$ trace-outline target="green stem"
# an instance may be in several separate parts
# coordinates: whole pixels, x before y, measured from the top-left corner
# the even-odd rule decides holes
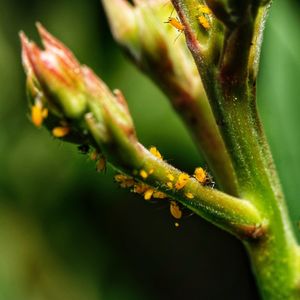
[[[262,32],[266,15],[267,7],[253,9],[241,23],[230,28],[226,28],[222,53],[217,65],[213,65],[209,58],[209,49],[204,49],[197,40],[196,34],[197,30],[188,12],[194,10],[195,0],[172,0],[182,22],[186,26],[185,31],[188,45],[194,57],[213,111],[229,154],[231,158],[238,182],[238,193],[241,198],[249,199],[262,214],[269,224],[264,236],[257,241],[243,241],[249,254],[259,288],[264,299],[273,300],[286,299],[290,300],[299,299],[300,295],[300,288],[299,247],[294,236],[283,196],[270,151],[257,112],[255,87]]]
[[[221,130],[230,153],[238,179],[238,183],[240,188],[239,192],[240,196],[250,200],[259,210],[262,214],[269,222],[269,226],[265,236],[257,242],[245,242],[252,264],[253,269],[260,289],[264,299],[299,299],[299,285],[300,275],[298,246],[292,230],[286,207],[272,159],[259,119],[254,102],[247,99],[240,99],[234,102],[224,99],[222,112],[227,112],[222,115],[224,122]]]
[[[101,150],[106,152],[107,156],[116,167],[137,180],[142,181],[156,189],[165,193],[170,197],[180,202],[200,216],[240,238],[257,239],[263,235],[268,225],[260,216],[253,205],[249,201],[237,198],[218,191],[209,187],[204,186],[191,176],[183,188],[179,189],[174,188],[170,189],[167,185],[170,180],[167,175],[172,174],[174,178],[174,185],[182,172],[163,161],[158,159],[140,144],[136,140],[131,140],[125,135],[120,130],[119,126],[111,119],[108,124],[110,133],[114,142],[104,146],[98,135],[98,127],[91,115],[87,115],[86,120],[87,128],[96,143]],[[141,170],[146,171],[149,177],[142,179],[139,175]],[[188,193],[194,197],[192,198],[187,197]],[[113,147],[117,152],[112,151]],[[113,119],[117,119],[116,114]]]

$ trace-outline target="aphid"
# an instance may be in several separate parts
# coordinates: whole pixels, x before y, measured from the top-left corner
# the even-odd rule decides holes
[[[97,172],[101,172],[105,170],[106,168],[106,160],[104,156],[102,155],[101,155],[96,164],[96,170]]]
[[[62,126],[58,126],[60,127],[54,127],[52,130],[52,134],[54,137],[61,138],[67,135],[70,131],[70,127]]]
[[[178,30],[179,32],[183,32],[185,28],[185,26],[177,19],[173,17],[169,17],[168,20],[169,21],[164,22],[169,24]]]
[[[173,176],[170,172],[168,175],[167,173],[167,177],[170,181],[174,181],[175,178],[174,175]]]
[[[197,167],[194,172],[194,176],[197,180],[199,182],[202,184],[205,184],[208,178],[206,171],[202,168],[201,167]]]
[[[151,169],[150,169],[148,173],[149,173],[149,175],[153,174],[154,170],[153,168]]]
[[[134,179],[128,176],[121,174],[116,174],[118,175],[114,175],[116,176],[114,177],[116,181],[120,184],[120,187],[125,188],[129,188],[135,185],[135,183]]]
[[[150,175],[143,169],[141,170],[140,171],[140,176],[144,179],[145,179]]]
[[[194,197],[194,196],[191,192],[187,192],[186,194],[185,192],[185,196],[189,199],[193,199]]]
[[[135,183],[134,186],[133,191],[134,193],[143,194],[148,188],[148,186],[142,183]]]
[[[173,217],[177,219],[181,219],[182,215],[182,212],[180,208],[176,202],[177,201],[170,201],[170,212]]]
[[[177,227],[177,228],[181,225],[177,222],[174,223],[175,227]]]
[[[150,200],[154,192],[154,190],[150,188],[151,189],[146,190],[146,192],[144,194],[144,199],[146,200]]]
[[[198,19],[199,23],[203,26],[203,28],[207,29],[207,30],[211,28],[211,26],[209,20],[203,15],[199,16]]]
[[[155,191],[153,194],[153,198],[162,199],[166,198],[168,196],[164,193],[159,191]]]
[[[157,158],[160,160],[163,160],[163,157],[162,156],[156,147],[152,146],[149,150],[151,154],[152,154]]]
[[[98,153],[99,154],[97,150],[93,150],[90,154],[90,158],[92,161],[96,161],[98,157]]]
[[[48,110],[47,108],[43,108],[42,103],[39,101],[37,101],[31,108],[31,118],[32,122],[36,127],[40,127],[42,124],[44,119],[46,119],[48,115]]]
[[[179,176],[177,181],[175,185],[175,188],[178,190],[182,189],[187,183],[188,179],[189,179],[189,175],[185,173],[181,173]]]
[[[169,189],[173,189],[173,183],[171,182],[167,182],[166,184]]]
[[[210,8],[206,5],[199,5],[199,9],[200,13],[207,14],[209,15],[213,13],[212,12]]]

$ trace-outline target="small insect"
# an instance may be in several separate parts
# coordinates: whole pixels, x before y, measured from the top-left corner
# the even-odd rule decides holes
[[[174,223],[175,227],[177,227],[177,228],[181,225],[177,222]]]
[[[200,14],[199,13],[198,20],[199,23],[204,29],[209,30],[211,27],[210,19],[212,15],[212,13],[211,9],[207,6],[202,4],[203,5],[199,5],[198,10]]]
[[[186,194],[185,192],[185,196],[189,199],[193,199],[194,197],[194,196],[191,192],[187,192]]]
[[[159,191],[155,191],[153,194],[153,198],[162,199],[164,199],[168,196],[164,193]]]
[[[35,126],[39,128],[42,124],[45,118],[46,119],[48,115],[48,109],[43,107],[41,102],[40,101],[36,101],[36,102],[31,108],[31,118],[32,122]]]
[[[162,156],[156,147],[152,146],[149,150],[151,154],[152,154],[160,160],[163,160],[163,157]]]
[[[57,138],[61,138],[69,134],[70,130],[70,127],[64,126],[60,126],[58,127],[54,127],[52,130],[52,135]]]
[[[141,170],[140,171],[140,176],[144,179],[148,179],[146,178],[150,175],[143,169]]]
[[[104,156],[102,155],[101,155],[98,160],[96,164],[96,170],[97,172],[101,172],[106,170],[106,160]]]
[[[203,185],[207,186],[211,186],[209,187],[214,188],[215,184],[211,175],[206,171],[203,168],[199,167],[197,168],[196,168],[194,172],[194,176],[197,180],[199,182]]]
[[[167,173],[167,177],[170,181],[174,181],[175,178],[174,175],[173,176],[170,172],[168,175]]]
[[[199,182],[204,185],[206,182],[208,178],[208,176],[206,172],[203,168],[199,167],[197,167],[194,172],[194,176],[197,180]]]
[[[154,192],[154,190],[150,188],[151,189],[146,190],[144,194],[144,199],[146,200],[150,200],[151,199]]]
[[[93,150],[90,154],[90,158],[92,161],[96,161],[98,157],[99,154],[97,150]]]
[[[185,173],[181,173],[179,176],[177,181],[175,185],[175,188],[178,190],[182,189],[187,183],[188,179],[189,179],[189,175]]]
[[[212,12],[210,8],[206,5],[199,5],[199,9],[200,13],[206,14],[208,15],[212,14]]]
[[[134,186],[135,184],[135,183],[134,179],[126,175],[120,174],[115,175],[115,181],[119,183],[120,185],[120,187],[125,188],[129,188]]]
[[[170,201],[170,212],[172,216],[176,219],[181,219],[182,215],[182,212],[180,208],[176,202],[177,201]]]
[[[145,192],[148,188],[148,186],[142,183],[135,183],[134,185],[133,192],[136,193],[141,194],[145,193]]]
[[[173,189],[173,183],[171,182],[167,182],[166,184],[169,189]]]
[[[198,20],[199,22],[202,26],[204,28],[207,30],[211,28],[211,25],[208,19],[203,15],[202,15],[198,17]]]
[[[169,21],[164,22],[170,24],[172,26],[177,29],[180,33],[184,31],[185,27],[178,19],[173,17],[169,17],[168,20]]]

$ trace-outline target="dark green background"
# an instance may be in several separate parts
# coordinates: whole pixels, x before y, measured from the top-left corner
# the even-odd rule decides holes
[[[32,38],[37,40],[34,23],[39,20],[55,35],[74,51],[79,60],[93,68],[107,83],[110,87],[122,89],[128,101],[137,129],[140,140],[147,146],[156,145],[169,162],[187,171],[203,163],[182,123],[173,112],[166,99],[152,83],[128,63],[112,40],[101,5],[97,0],[68,0],[36,1],[0,0],[0,300],[70,300],[136,300],[257,299],[255,287],[244,250],[238,241],[195,216],[184,218],[179,229],[175,228],[166,203],[151,205],[140,198],[120,189],[113,182],[111,169],[105,174],[96,174],[94,165],[73,146],[64,144],[50,137],[48,131],[35,129],[29,121],[24,86],[25,79],[21,64],[18,31],[22,29]],[[300,142],[299,126],[300,62],[300,7],[297,1],[275,0],[266,31],[258,89],[259,106],[282,182],[295,230],[300,214],[299,190]]]

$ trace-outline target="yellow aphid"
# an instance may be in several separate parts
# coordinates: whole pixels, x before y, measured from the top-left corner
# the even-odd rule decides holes
[[[194,195],[192,193],[188,192],[189,193],[185,193],[185,196],[190,199],[193,199],[194,197]]]
[[[150,200],[154,192],[154,190],[152,189],[148,189],[144,194],[144,199],[146,200]]]
[[[153,174],[154,170],[155,169],[150,169],[149,171],[149,175]]]
[[[173,189],[173,183],[171,182],[167,182],[166,184],[169,189]]]
[[[207,180],[207,174],[205,170],[203,168],[199,167],[197,168],[196,168],[194,172],[194,176],[197,180],[198,181],[202,184],[206,184],[205,183]]]
[[[178,30],[179,32],[183,32],[185,28],[186,27],[182,24],[181,23],[179,20],[173,17],[169,17],[167,22],[164,23],[168,23]]]
[[[167,178],[171,181],[174,181],[175,177],[171,174],[169,174],[171,173],[167,174]]]
[[[115,180],[119,183],[122,188],[129,188],[135,185],[135,183],[134,179],[128,176],[122,174],[118,174],[116,175],[115,176]]]
[[[97,162],[96,167],[97,172],[101,172],[106,169],[106,160],[104,156],[101,156]]]
[[[182,189],[186,184],[189,178],[189,175],[185,173],[181,173],[179,176],[177,181],[175,185],[175,188],[178,190]]]
[[[174,223],[175,227],[179,227],[181,225],[177,222]]]
[[[149,175],[146,171],[142,169],[141,171],[140,169],[140,176],[144,179],[146,179]]]
[[[161,160],[163,160],[163,158],[159,151],[158,151],[156,147],[154,147],[154,146],[149,149],[149,150],[151,154],[152,154],[157,158]]]
[[[208,30],[208,28],[209,30],[211,26],[209,20],[204,16],[202,15],[198,17],[199,22],[204,28]]]
[[[182,215],[182,211],[180,209],[178,205],[175,201],[170,201],[170,212],[173,217],[177,219],[181,219]]]
[[[208,6],[204,5],[199,5],[199,11],[204,14],[212,14],[212,12],[210,8]]]
[[[59,126],[61,127],[56,127],[52,129],[52,134],[54,137],[61,138],[65,136],[70,132],[70,128],[69,127],[65,127]]]
[[[46,119],[48,115],[48,110],[47,108],[43,108],[42,106],[39,102],[37,103],[31,107],[31,118],[32,122],[36,127],[40,127],[42,124],[44,119]]]
[[[168,196],[164,193],[159,191],[155,191],[153,194],[153,198],[162,199],[166,198]]]
[[[135,181],[133,179],[129,178],[128,179],[121,183],[120,182],[120,187],[125,188],[129,188],[135,185]]]
[[[118,174],[114,176],[115,180],[120,183],[121,182],[127,179],[128,177],[122,174]]]
[[[90,158],[92,161],[96,161],[98,157],[98,153],[99,154],[97,150],[93,150],[90,154]]]
[[[140,183],[135,183],[134,186],[133,191],[134,193],[143,194],[148,188],[148,186],[144,184]]]
[[[44,118],[45,120],[48,116],[48,109],[47,108],[43,108],[42,113],[43,120]]]

